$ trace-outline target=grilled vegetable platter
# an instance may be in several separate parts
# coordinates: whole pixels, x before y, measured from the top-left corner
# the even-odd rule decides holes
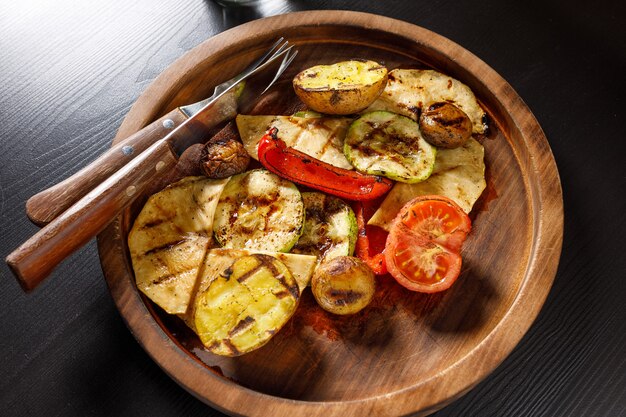
[[[368,309],[380,282],[394,282],[402,292],[435,293],[447,290],[461,274],[463,242],[473,231],[469,214],[486,186],[483,139],[488,127],[486,115],[471,90],[458,80],[431,69],[386,68],[384,64],[366,58],[325,64],[305,69],[293,78],[293,91],[301,101],[291,114],[243,114],[206,144],[198,172],[177,180],[149,197],[134,221],[127,240],[138,290],[168,314],[179,317],[213,355],[237,356],[256,350],[271,340],[292,318],[304,293],[311,292],[322,314],[342,316],[345,320]]]

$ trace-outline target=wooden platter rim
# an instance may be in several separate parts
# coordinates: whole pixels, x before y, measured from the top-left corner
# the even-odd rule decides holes
[[[522,283],[508,311],[485,338],[450,367],[426,380],[390,393],[350,401],[304,401],[278,397],[245,388],[218,375],[192,357],[171,339],[152,317],[129,277],[120,276],[119,271],[131,266],[121,244],[116,245],[121,239],[122,215],[98,237],[98,246],[107,282],[118,309],[136,339],[162,369],[193,395],[223,412],[240,415],[262,415],[262,405],[272,405],[277,415],[290,415],[296,412],[304,412],[308,415],[347,415],[377,414],[394,415],[418,412],[423,415],[433,412],[466,392],[483,379],[505,359],[530,327],[543,305],[555,276],[561,249],[563,229],[563,202],[557,168],[546,138],[536,119],[511,86],[486,64],[470,52],[450,40],[425,29],[406,22],[366,13],[326,10],[294,13],[257,20],[222,33],[207,40],[180,58],[154,80],[132,107],[118,131],[116,141],[137,131],[165,110],[154,106],[155,102],[162,103],[171,98],[186,75],[213,50],[218,50],[245,40],[249,33],[262,34],[286,29],[292,25],[347,26],[383,31],[418,42],[444,56],[456,65],[460,65],[476,74],[478,70],[488,90],[499,100],[530,152],[530,171],[535,178],[526,178],[533,210],[533,242]],[[455,379],[454,375],[476,365],[470,377]],[[499,343],[506,348],[493,353],[488,348]],[[533,156],[541,155],[541,162]],[[445,387],[440,383],[447,378]],[[448,50],[441,52],[442,45]]]

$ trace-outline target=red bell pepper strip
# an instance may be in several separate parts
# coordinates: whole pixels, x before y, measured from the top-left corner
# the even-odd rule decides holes
[[[378,253],[372,256],[370,249],[371,249],[370,242],[366,229],[366,224],[364,211],[366,211],[362,203],[355,203],[353,207],[356,217],[358,230],[358,234],[355,249],[356,256],[366,263],[376,275],[383,275],[388,272],[386,266],[384,253]]]
[[[286,145],[277,135],[278,129],[274,127],[269,130],[261,139],[258,146],[258,158],[262,165],[271,172],[296,183],[304,185],[347,200],[370,200],[381,196],[390,190],[393,184],[391,180],[383,177],[365,174],[337,167],[319,160]]]

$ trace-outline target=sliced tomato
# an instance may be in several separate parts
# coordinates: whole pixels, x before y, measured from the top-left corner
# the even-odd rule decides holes
[[[385,249],[385,261],[388,271],[400,284],[413,291],[429,293],[442,291],[450,287],[459,276],[462,262],[460,252],[462,246],[471,228],[471,222],[469,218],[458,205],[448,198],[440,196],[421,196],[410,201],[401,209],[391,226]]]

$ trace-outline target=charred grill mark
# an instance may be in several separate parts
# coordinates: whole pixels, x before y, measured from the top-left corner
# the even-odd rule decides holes
[[[289,296],[290,294],[291,293],[286,290],[284,290],[277,292],[273,293],[274,296],[279,299],[282,299]]]
[[[225,270],[223,272],[221,275],[221,277],[225,278],[228,281],[232,275],[233,274],[232,265]]]
[[[267,268],[277,281],[297,300],[299,296],[299,290],[296,284],[290,286],[285,277],[278,269],[274,263],[276,259],[271,256],[263,254],[253,254],[249,256],[255,257],[258,262],[256,266],[239,277],[237,280],[240,284],[244,282],[262,268]]]
[[[329,101],[331,105],[336,105],[341,101],[341,97],[338,91],[334,90],[329,100]]]
[[[259,264],[258,266],[257,266],[249,271],[248,271],[242,275],[238,278],[237,277],[237,282],[242,283],[255,274],[261,267]],[[231,271],[231,276],[232,274],[232,269]]]
[[[207,346],[207,349],[211,351],[218,349],[220,345],[220,342],[216,340],[211,343],[211,344]]]
[[[326,293],[329,298],[335,305],[340,306],[354,303],[355,302],[364,297],[363,293],[352,290],[344,290],[332,289]]]
[[[231,337],[243,331],[249,327],[255,322],[254,318],[250,316],[246,316],[245,318],[241,320],[229,331],[228,336]]]
[[[417,118],[419,118],[421,113],[421,107],[419,106],[409,106],[408,105],[407,110],[416,115]]]
[[[446,117],[434,117],[433,120],[435,121],[439,124],[446,127],[451,126],[457,125],[461,126],[466,119],[464,118],[466,117],[459,117],[451,119],[447,119]]]
[[[167,222],[169,222],[176,216],[171,216],[167,218],[162,218],[156,219],[152,221],[144,223],[140,230],[146,230],[160,225]]]
[[[329,275],[333,276],[348,273],[353,266],[353,263],[347,258],[339,258],[330,264],[327,271]]]
[[[446,105],[446,102],[438,102],[432,104],[428,107],[428,111],[433,111],[438,109]]]
[[[150,255],[163,251],[168,251],[177,246],[189,240],[189,238],[184,238],[177,241],[165,244],[154,248],[149,250],[144,253],[144,256],[149,255]]]
[[[289,285],[285,277],[278,269],[274,263],[275,258],[268,255],[255,254],[255,257],[260,260],[261,266],[269,269],[271,273],[284,288],[297,300],[299,297],[299,290],[297,284],[293,285]]]
[[[333,198],[325,196],[323,203],[323,209],[326,214],[326,218],[329,218],[344,211],[345,211],[346,207],[345,203],[341,200],[337,198]]]
[[[151,281],[150,285],[160,285],[171,281],[174,280],[184,273],[191,271],[195,269],[194,267],[191,267],[173,274],[167,274],[157,278]]]
[[[199,181],[201,180],[199,179],[193,179],[195,180],[187,181],[180,181],[176,183],[170,185],[165,189],[168,190],[176,190],[174,189],[190,186],[192,186]]]
[[[241,353],[233,343],[228,339],[223,339],[222,342],[222,344],[229,349],[232,355],[235,356],[239,355]]]

